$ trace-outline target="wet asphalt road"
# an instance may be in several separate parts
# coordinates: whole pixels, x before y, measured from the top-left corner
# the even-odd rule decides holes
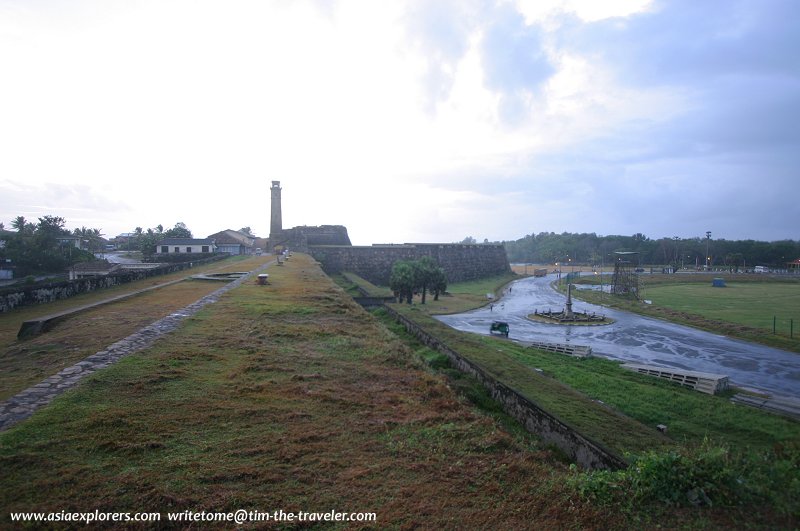
[[[436,317],[441,321],[457,329],[487,335],[492,320],[506,320],[510,326],[509,339],[521,341],[538,341],[592,346],[594,355],[627,361],[729,376],[731,384],[739,387],[769,392],[774,395],[800,397],[800,354],[742,341],[658,320],[588,304],[573,298],[573,310],[593,312],[605,315],[615,320],[613,324],[600,326],[568,326],[532,322],[525,317],[536,309],[559,311],[564,307],[565,297],[549,287],[554,275],[541,278],[527,278],[514,282],[502,297],[495,302],[492,309],[488,306],[471,312]]]

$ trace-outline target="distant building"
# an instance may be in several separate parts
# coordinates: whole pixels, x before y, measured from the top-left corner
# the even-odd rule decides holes
[[[108,275],[120,269],[120,264],[110,263],[105,260],[98,260],[100,261],[82,262],[76,263],[68,269],[69,276],[69,280],[74,280],[82,278]]]
[[[788,263],[787,266],[790,271],[795,272],[800,271],[800,258],[798,258],[793,261]]]
[[[73,246],[78,249],[84,248],[81,236],[61,236],[56,239],[62,245],[68,245]]]
[[[111,239],[110,243],[114,244],[116,249],[123,249],[130,250],[132,243],[135,243],[138,235],[134,232],[125,232],[127,233],[122,233]]]
[[[257,247],[255,237],[242,232],[228,229],[208,236],[208,239],[213,241],[217,248],[215,252],[226,253],[233,255],[249,255],[254,254]]]
[[[216,252],[216,247],[213,240],[209,239],[179,238],[164,238],[156,247],[156,254],[204,253],[209,253]]]

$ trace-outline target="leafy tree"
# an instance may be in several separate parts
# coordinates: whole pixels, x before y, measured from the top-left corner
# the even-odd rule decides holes
[[[239,232],[246,234],[252,237],[256,237],[255,236],[252,231],[251,227],[247,226],[240,229],[239,228]]]
[[[40,273],[49,273],[62,270],[76,262],[89,260],[93,258],[92,254],[76,248],[68,242],[59,241],[72,233],[65,228],[66,221],[63,217],[47,215],[39,218],[37,225],[29,222],[22,216],[15,218],[14,225],[18,232],[6,238],[4,257],[11,260],[17,268],[17,272],[22,276]]]
[[[184,222],[177,222],[173,228],[163,232],[164,235],[169,238],[193,238],[191,231],[187,227]],[[157,229],[163,228],[159,225]],[[159,229],[158,233],[162,232]]]
[[[156,251],[157,245],[164,239],[165,235],[158,233],[151,228],[148,228],[146,232],[137,237],[139,248],[145,258],[151,257]]]
[[[81,227],[73,230],[73,235],[80,237],[82,240],[86,240],[88,243],[87,247],[89,251],[93,253],[99,251],[102,247],[103,238],[100,229]]]

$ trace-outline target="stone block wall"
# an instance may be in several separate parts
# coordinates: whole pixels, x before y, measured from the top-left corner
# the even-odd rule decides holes
[[[308,252],[309,246],[322,245],[351,246],[351,242],[348,235],[346,227],[339,225],[324,225],[320,226],[300,226],[289,229],[285,229],[274,234],[270,233],[270,249],[274,249],[275,245],[280,245],[291,250],[302,252]]]
[[[309,252],[319,262],[327,273],[339,273],[343,271],[350,271],[375,284],[384,286],[388,285],[393,264],[399,260],[416,260],[428,255],[432,258],[445,270],[449,283],[461,282],[493,276],[510,272],[510,266],[503,246],[498,244],[403,244],[398,245],[348,246],[309,246]]]

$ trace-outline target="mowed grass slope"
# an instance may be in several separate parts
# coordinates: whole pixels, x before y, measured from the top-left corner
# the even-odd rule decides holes
[[[0,520],[7,526],[10,511],[231,511],[239,509],[267,511],[365,511],[378,513],[375,528],[618,528],[622,515],[573,498],[566,484],[569,469],[528,435],[511,435],[455,395],[442,378],[428,371],[409,349],[330,281],[310,258],[296,254],[284,266],[269,268],[271,286],[243,285],[188,320],[183,327],[147,350],[130,356],[87,380],[23,423],[0,435]]]

